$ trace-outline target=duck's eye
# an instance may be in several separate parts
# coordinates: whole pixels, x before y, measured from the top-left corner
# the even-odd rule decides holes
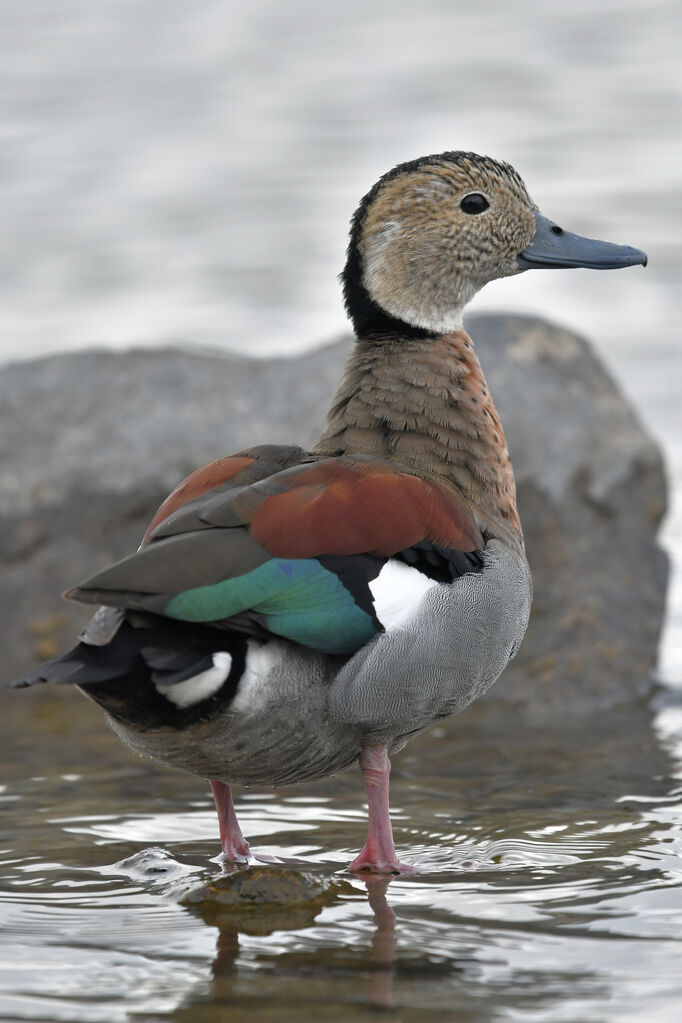
[[[463,212],[470,215],[475,215],[483,212],[488,209],[490,204],[487,198],[483,194],[474,192],[467,195],[460,201],[460,207]]]

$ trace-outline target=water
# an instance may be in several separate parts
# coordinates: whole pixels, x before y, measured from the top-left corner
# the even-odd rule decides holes
[[[97,344],[123,345],[189,339],[258,354],[301,350],[345,328],[337,281],[352,207],[377,175],[399,160],[446,148],[467,148],[508,159],[519,168],[543,211],[569,229],[639,246],[651,256],[646,272],[530,274],[486,288],[475,307],[537,312],[590,335],[665,448],[674,497],[664,539],[676,563],[682,560],[682,352],[672,327],[680,321],[680,45],[682,6],[671,2],[559,0],[552,5],[351,0],[339,5],[135,0],[2,4],[2,224],[0,361]],[[629,707],[575,727],[564,721],[541,735],[484,702],[406,749],[393,766],[393,801],[399,855],[423,868],[416,876],[368,884],[343,872],[364,839],[363,791],[355,774],[287,792],[241,794],[237,808],[255,853],[305,870],[328,886],[329,901],[312,920],[293,911],[263,917],[263,934],[243,919],[209,924],[180,903],[185,893],[219,874],[217,828],[206,785],[135,759],[107,731],[97,710],[73,693],[15,693],[3,700],[0,847],[0,1019],[46,1021],[213,1020],[374,1019],[379,1007],[385,1020],[677,1021],[682,993],[679,965],[682,920],[680,752],[682,748],[682,573],[675,571],[661,656],[661,689],[651,707]]]
[[[616,712],[596,728],[538,736],[519,720],[512,731],[488,703],[407,749],[395,766],[393,797],[401,856],[421,865],[421,873],[384,884],[348,878],[343,869],[363,839],[362,792],[355,776],[281,793],[246,793],[239,801],[240,818],[256,855],[292,861],[338,891],[315,919],[301,921],[292,909],[275,919],[273,933],[257,933],[246,924],[208,925],[179,904],[185,892],[219,874],[216,820],[207,788],[185,777],[132,758],[102,727],[95,707],[56,695],[15,704],[10,729],[19,739],[3,796],[10,847],[1,851],[3,1018],[40,1020],[229,1019],[289,1020],[297,1013],[324,1020],[369,1019],[372,1004],[395,1007],[387,1019],[538,1020],[673,1020],[682,985],[679,973],[679,936],[682,923],[680,793],[676,762],[668,750],[672,734],[654,736],[646,710]],[[26,777],[27,749],[37,746],[50,765],[49,775]],[[675,708],[660,715],[674,727]]]
[[[52,694],[39,700],[13,704],[10,732],[19,737],[4,793],[6,834],[12,836],[1,857],[3,1018],[42,1020],[288,1020],[300,1013],[321,1020],[371,1019],[371,1005],[392,1006],[390,1020],[674,1020],[680,995],[679,940],[682,923],[682,843],[678,765],[669,751],[680,724],[679,709],[663,710],[655,733],[647,710],[623,710],[589,728],[538,735],[518,720],[513,731],[488,702],[409,747],[396,762],[393,781],[396,835],[402,857],[422,867],[418,875],[368,883],[345,874],[344,867],[363,840],[362,792],[355,775],[280,793],[246,793],[239,801],[240,816],[254,853],[310,872],[330,888],[330,902],[314,918],[294,909],[270,916],[208,924],[179,904],[184,894],[217,875],[217,827],[207,788],[193,780],[131,758],[103,728],[97,711],[84,701]],[[50,763],[49,775],[25,776],[30,747]]]

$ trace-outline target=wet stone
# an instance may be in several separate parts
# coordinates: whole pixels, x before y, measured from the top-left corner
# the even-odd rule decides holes
[[[181,904],[197,914],[209,925],[238,930],[250,935],[266,935],[278,930],[309,926],[324,907],[336,901],[341,895],[352,892],[352,886],[347,882],[332,881],[293,869],[279,869],[268,866],[251,866],[217,878],[191,891],[181,899]]]

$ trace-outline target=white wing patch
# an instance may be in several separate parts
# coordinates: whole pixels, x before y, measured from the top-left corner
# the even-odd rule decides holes
[[[436,580],[431,579],[417,569],[397,560],[389,559],[377,577],[369,583],[374,605],[376,616],[387,631],[405,625],[415,613],[420,602],[426,592],[439,584]]]
[[[231,705],[231,710],[242,711],[253,711],[266,702],[271,695],[271,687],[266,684],[270,677],[273,670],[285,657],[284,644],[277,640],[264,643],[249,639],[247,643],[247,651],[245,668],[238,685],[237,691]]]
[[[213,667],[179,683],[164,686],[160,684],[154,685],[158,692],[180,708],[185,708],[202,701],[215,694],[228,678],[232,664],[232,655],[224,650],[212,655]]]
[[[440,584],[415,568],[397,560],[389,559],[377,577],[369,583],[376,615],[387,631],[404,625],[412,618],[426,592]],[[237,711],[254,711],[268,699],[272,672],[286,656],[285,645],[276,640],[263,643],[249,639],[247,643],[246,663],[231,708]],[[156,683],[157,691],[180,708],[187,708],[214,695],[228,679],[232,665],[232,656],[226,651],[213,653],[213,667],[179,683],[164,686]]]

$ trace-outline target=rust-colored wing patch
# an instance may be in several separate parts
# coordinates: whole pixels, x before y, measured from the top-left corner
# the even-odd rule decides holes
[[[162,503],[148,527],[143,538],[143,544],[147,543],[154,529],[171,514],[189,501],[218,487],[230,480],[255,461],[253,457],[234,455],[216,460],[197,470],[183,480]]]
[[[288,473],[281,492],[268,494],[257,509],[250,508],[247,514],[251,536],[274,556],[293,558],[368,553],[380,556],[390,556],[424,539],[443,547],[469,552],[485,546],[480,533],[455,498],[432,483],[418,477],[365,463],[351,464],[349,458],[330,460],[301,467],[300,472]],[[240,511],[240,499],[236,497],[235,508]]]

